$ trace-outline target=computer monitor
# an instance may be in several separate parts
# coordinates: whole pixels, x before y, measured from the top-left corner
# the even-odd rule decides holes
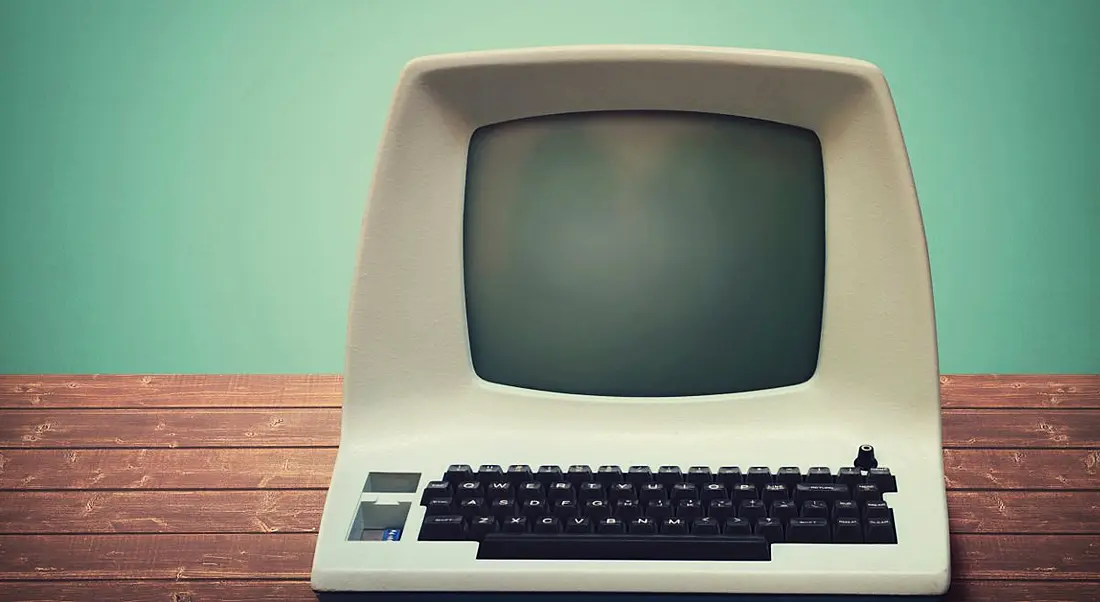
[[[769,51],[661,46],[595,46],[464,53],[415,59],[403,71],[380,148],[366,211],[350,309],[341,440],[317,542],[312,584],[319,592],[658,592],[939,595],[949,584],[949,542],[941,447],[938,366],[928,255],[913,178],[890,92],[878,67],[853,59]]]

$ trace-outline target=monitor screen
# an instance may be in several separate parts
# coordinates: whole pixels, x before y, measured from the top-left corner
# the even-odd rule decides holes
[[[486,381],[534,390],[604,396],[692,396],[764,390],[806,382],[816,370],[821,333],[825,267],[825,195],[821,143],[814,132],[800,127],[726,115],[682,112],[590,112],[537,117],[494,124],[475,130],[469,146],[463,227],[465,299],[470,350],[475,373]]]

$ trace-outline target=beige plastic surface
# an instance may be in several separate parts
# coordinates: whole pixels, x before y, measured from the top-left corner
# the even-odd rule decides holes
[[[618,46],[553,48],[446,55],[412,61],[401,76],[381,147],[366,213],[350,311],[341,444],[320,529],[313,571],[313,588],[330,591],[559,591],[938,594],[949,584],[949,544],[941,449],[938,370],[931,286],[924,232],[907,156],[887,82],[875,66],[858,60],[778,52],[682,47]],[[689,110],[753,117],[810,128],[821,138],[825,163],[827,206],[826,294],[819,368],[805,384],[762,392],[689,398],[601,398],[521,390],[480,381],[471,368],[464,314],[461,225],[467,144],[476,127],[506,120],[554,113],[626,109]],[[887,497],[897,520],[898,545],[776,544],[770,562],[477,561],[475,542],[419,542],[416,538],[423,513],[417,494],[363,493],[367,472],[420,472],[420,488],[452,464],[647,464],[771,466],[849,466],[862,443],[875,445],[880,462],[897,474],[900,492]],[[382,497],[386,503],[414,501],[400,542],[348,541],[360,503]]]

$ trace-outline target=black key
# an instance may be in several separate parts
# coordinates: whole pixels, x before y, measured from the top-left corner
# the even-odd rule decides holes
[[[869,469],[866,479],[866,482],[877,486],[884,493],[890,493],[897,492],[896,478],[891,473],[890,469],[885,467],[878,467]]]
[[[629,532],[632,534],[657,534],[657,522],[653,519],[645,517],[640,517],[629,522]]]
[[[727,518],[723,526],[723,535],[730,536],[734,536],[751,535],[751,524],[746,520],[742,518]]]
[[[490,514],[499,521],[506,519],[515,515],[515,500],[508,498],[502,498],[490,502],[489,507]]]
[[[788,523],[786,531],[786,541],[789,543],[828,543],[831,539],[831,534],[828,521],[826,519],[814,518],[792,518]]]
[[[758,499],[742,500],[739,505],[738,512],[738,516],[750,522],[754,522],[759,519],[767,517],[767,508],[763,501]]]
[[[720,524],[715,518],[699,518],[694,520],[691,527],[691,535],[718,535],[721,533]]]
[[[540,534],[552,534],[559,533],[562,527],[559,519],[551,516],[545,516],[540,518],[533,523],[532,532]]]
[[[485,537],[488,533],[496,532],[498,529],[498,523],[493,517],[487,516],[477,516],[470,520],[467,533],[468,539],[479,541]]]
[[[560,466],[554,465],[541,465],[535,475],[536,480],[544,484],[544,486],[549,486],[551,483],[563,480],[563,474]]]
[[[626,475],[626,480],[631,483],[640,488],[643,485],[652,481],[652,474],[649,466],[639,465],[633,465],[635,466],[630,466]]]
[[[881,500],[869,500],[863,506],[863,519],[878,518],[891,518],[891,512],[886,502]]]
[[[517,492],[518,499],[522,502],[532,499],[545,499],[543,484],[537,481],[528,481],[520,485]]]
[[[778,520],[785,524],[789,519],[798,517],[798,508],[795,502],[788,500],[781,500],[771,503],[769,516]]]
[[[860,510],[858,504],[853,500],[839,500],[833,503],[833,520],[841,518],[849,518],[860,519]]]
[[[660,466],[656,477],[656,481],[666,486],[670,486],[683,481],[683,476],[679,467],[670,465]]]
[[[688,521],[692,521],[696,519],[704,516],[704,508],[700,500],[688,499],[680,501],[676,508],[676,516],[684,519]]]
[[[688,532],[689,521],[682,518],[675,517],[662,520],[660,524],[660,533],[663,535],[686,535]]]
[[[805,480],[808,483],[831,483],[834,481],[829,467],[811,467],[808,470]]]
[[[427,516],[442,516],[454,514],[453,502],[451,498],[436,498],[429,501],[426,507],[425,514]]]
[[[426,541],[452,541],[465,539],[466,533],[463,518],[458,515],[427,516],[422,523],[418,539]]]
[[[518,465],[510,465],[506,474],[507,479],[515,486],[517,487],[523,483],[530,481],[533,477],[530,466],[516,464]]]
[[[547,494],[547,499],[552,502],[556,502],[562,500],[572,500],[576,499],[576,495],[574,491],[573,484],[567,481],[561,481],[550,484]]]
[[[594,521],[597,521],[610,516],[610,508],[607,501],[598,499],[585,501],[583,508],[583,514]]]
[[[625,532],[625,524],[619,519],[613,517],[609,517],[599,521],[597,524],[596,531],[598,534],[605,535],[621,534]]]
[[[746,482],[754,485],[758,488],[762,488],[766,484],[773,482],[772,475],[768,467],[763,467],[758,466],[754,467],[750,467],[745,478]]]
[[[487,506],[482,498],[468,498],[458,503],[459,512],[465,519],[469,520],[478,516],[483,516],[487,514]]]
[[[723,484],[728,488],[732,488],[733,486],[743,482],[743,476],[739,467],[735,466],[724,466],[719,468],[716,477],[716,481]]]
[[[721,499],[728,499],[728,493],[724,484],[720,483],[709,483],[701,486],[700,499],[706,502]]]
[[[466,499],[483,497],[483,493],[480,482],[476,481],[466,481],[457,485],[456,490],[456,496],[459,500]]]
[[[782,484],[788,487],[792,487],[803,481],[799,467],[788,466],[778,468],[775,479],[776,483]]]
[[[477,480],[485,484],[488,484],[506,480],[504,472],[500,465],[482,465],[478,467]]]
[[[602,485],[596,482],[587,482],[581,484],[578,489],[578,501],[582,504],[590,500],[605,499],[605,492]]]
[[[834,482],[848,486],[850,488],[862,483],[863,481],[863,476],[859,469],[854,467],[844,467],[839,469]]]
[[[508,533],[526,533],[527,531],[528,521],[526,516],[513,516],[504,519],[501,525],[501,531]]]
[[[449,466],[444,476],[444,480],[454,485],[458,484],[465,481],[470,481],[474,479],[473,469],[468,465],[464,464],[455,464]]]
[[[430,481],[425,487],[421,498],[420,505],[425,506],[431,499],[444,498],[451,498],[451,490],[450,483],[443,481]]]
[[[715,519],[721,524],[728,518],[734,517],[736,513],[733,502],[727,499],[721,499],[717,500],[713,500],[709,503],[708,510],[708,516]]]
[[[529,519],[529,522],[533,522],[539,518],[547,514],[547,504],[544,500],[538,499],[530,499],[522,503],[521,510],[521,514]]]
[[[739,502],[746,499],[758,499],[758,491],[755,485],[748,483],[741,483],[733,487],[731,491],[731,499],[736,502]]]
[[[873,500],[882,500],[882,493],[876,485],[870,484],[862,484],[855,487],[853,498],[858,502],[863,503]]]
[[[646,507],[646,516],[652,518],[660,520],[668,518],[672,516],[672,507],[667,501],[661,500],[653,500],[648,503]]]
[[[705,466],[693,466],[688,469],[686,477],[687,482],[691,483],[697,486],[702,486],[713,482],[713,476],[709,467]]]
[[[496,481],[494,482],[489,482],[486,486],[486,497],[491,500],[507,498],[512,498],[512,484],[505,481]]]
[[[784,534],[782,524],[778,519],[770,518],[761,518],[755,524],[754,533],[765,538],[770,543],[784,542]]]
[[[578,510],[578,506],[574,500],[560,500],[552,505],[552,514],[560,520],[564,521],[570,518],[577,516]]]
[[[849,489],[844,484],[822,484],[802,483],[795,486],[794,493],[794,500],[800,504],[810,500],[819,500],[831,503],[840,499],[850,499],[850,494]]]
[[[586,517],[574,517],[565,521],[565,532],[572,534],[585,534],[591,532],[592,521]]]
[[[571,465],[568,469],[566,476],[566,479],[575,486],[579,486],[583,483],[588,482],[592,480],[592,471],[588,465]]]
[[[682,483],[678,483],[672,486],[670,497],[671,501],[676,502],[689,499],[696,499],[698,495],[698,492],[695,485],[684,482]]]
[[[835,520],[834,525],[833,541],[836,543],[862,543],[863,539],[863,528],[860,520],[853,518],[842,517]]]
[[[660,535],[591,535],[513,536],[497,533],[487,535],[478,548],[477,559],[603,560],[670,560],[693,561],[766,561],[771,559],[768,543],[764,538],[756,536],[728,537],[686,537],[671,538]]]
[[[820,518],[825,519],[829,518],[829,507],[827,503],[821,500],[808,500],[802,504],[800,516],[803,518]]]
[[[619,466],[615,465],[600,465],[596,475],[596,480],[606,486],[610,486],[616,483],[622,482],[623,478],[622,472]]]
[[[665,487],[659,483],[646,483],[641,486],[639,494],[639,500],[643,502],[648,502],[658,500],[666,500],[666,494]]]
[[[637,500],[628,499],[626,500],[620,500],[615,503],[614,516],[624,522],[628,522],[642,516],[642,507]]]
[[[896,533],[892,519],[888,518],[872,518],[865,521],[864,539],[866,543],[897,543]]]
[[[609,500],[615,502],[623,500],[635,500],[636,498],[634,487],[632,484],[624,482],[618,482],[610,485],[608,493]]]
[[[761,492],[761,499],[768,503],[778,500],[784,500],[789,499],[789,492],[786,485],[778,483],[773,483],[764,486],[763,490]]]

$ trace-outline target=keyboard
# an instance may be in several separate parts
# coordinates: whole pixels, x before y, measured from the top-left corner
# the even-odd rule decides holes
[[[439,479],[427,483],[419,503],[426,509],[418,538],[422,541],[476,541],[478,559],[770,561],[772,546],[790,544],[842,544],[891,545],[897,543],[894,514],[886,498],[898,491],[896,478],[888,468],[824,467],[777,467],[722,467],[636,466],[601,465],[594,470],[588,465],[557,466],[481,465],[475,470],[467,464],[452,464]]]

